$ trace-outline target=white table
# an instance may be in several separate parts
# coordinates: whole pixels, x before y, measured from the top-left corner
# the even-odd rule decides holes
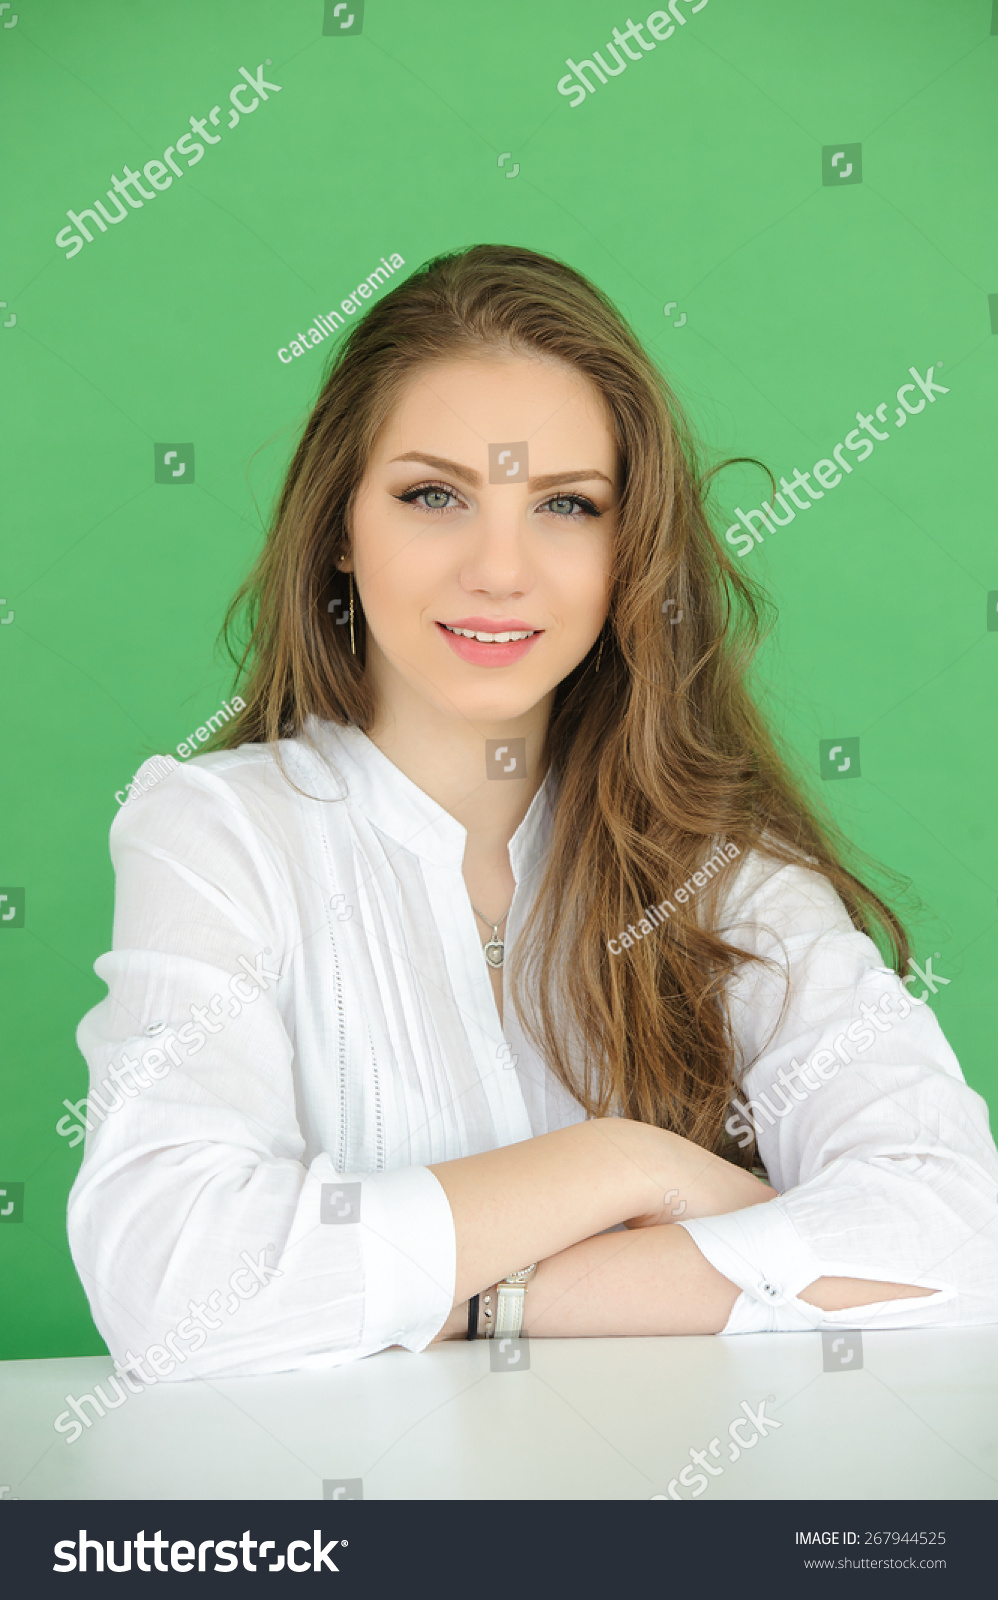
[[[713,1337],[528,1341],[525,1365],[492,1372],[487,1343],[446,1342],[418,1355],[395,1349],[328,1371],[226,1380],[167,1382],[139,1393],[98,1420],[72,1445],[52,1426],[70,1394],[78,1398],[113,1370],[108,1357],[0,1362],[0,1485],[7,1499],[306,1499],[331,1498],[336,1484],[361,1479],[364,1500],[647,1499],[668,1493],[691,1500],[697,1481],[689,1452],[702,1449],[715,1467],[700,1500],[993,1499],[998,1491],[998,1326],[967,1329],[866,1333],[850,1361],[847,1344],[829,1358],[846,1364],[824,1371],[822,1335],[810,1333]],[[764,1401],[764,1416],[778,1423],[732,1460],[729,1425]],[[737,1430],[746,1444],[755,1430],[747,1422]],[[688,1487],[675,1481],[686,1467]]]

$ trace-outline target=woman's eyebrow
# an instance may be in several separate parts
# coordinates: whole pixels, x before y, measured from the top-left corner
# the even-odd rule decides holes
[[[468,483],[473,488],[480,488],[483,481],[481,475],[473,469],[456,462],[418,451],[412,451],[394,458],[389,464],[408,461],[419,462],[449,473],[453,477]],[[531,477],[527,484],[528,490],[539,490],[570,482],[600,479],[613,488],[612,480],[596,469],[574,469],[564,472]]]

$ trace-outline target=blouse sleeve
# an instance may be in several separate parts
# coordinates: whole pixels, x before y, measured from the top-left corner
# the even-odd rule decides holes
[[[757,856],[721,921],[728,941],[780,961],[781,974],[753,962],[741,965],[729,987],[731,1021],[743,1074],[727,1128],[746,1146],[752,1123],[776,1199],[738,1212],[682,1223],[708,1260],[742,1290],[723,1333],[804,1329],[924,1327],[998,1322],[998,1159],[983,1098],[969,1087],[927,999],[948,981],[925,960],[903,980],[885,966],[874,942],[854,927],[839,896],[824,876],[800,864],[762,872]],[[802,1289],[826,1274],[914,1285],[934,1293],[825,1312],[798,1297]],[[789,1007],[775,1034],[786,974],[790,977]]]
[[[368,1172],[338,1172],[328,1152],[308,1152],[296,1112],[293,977],[296,951],[305,937],[285,872],[286,847],[207,757],[164,778],[122,807],[111,826],[110,847],[116,878],[113,948],[94,963],[109,992],[83,1019],[76,1035],[92,1079],[84,1160],[69,1198],[68,1227],[71,1249],[97,1325],[119,1365],[169,1378],[246,1374],[339,1364],[397,1344],[423,1350],[452,1310],[456,1251],[453,1218],[443,1189],[425,1165]]]

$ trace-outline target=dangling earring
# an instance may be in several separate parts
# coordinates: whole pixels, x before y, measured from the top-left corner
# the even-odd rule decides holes
[[[595,670],[598,672],[599,670],[602,653],[603,643],[603,634],[601,629],[600,643]]]
[[[351,646],[351,653],[356,656],[354,624],[354,588],[352,571],[348,573],[349,583],[350,600],[349,615],[349,619]],[[341,565],[345,557],[340,557],[338,564]]]

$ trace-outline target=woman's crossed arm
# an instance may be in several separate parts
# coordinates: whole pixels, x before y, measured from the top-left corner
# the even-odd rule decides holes
[[[675,1134],[621,1117],[591,1120],[492,1151],[431,1166],[451,1205],[457,1237],[455,1306],[433,1342],[465,1336],[468,1298],[515,1268],[537,1260],[538,1269],[529,1286],[525,1330],[533,1337],[582,1337],[719,1333],[741,1290],[706,1260],[686,1230],[666,1225],[676,1220],[724,1214],[775,1199],[776,1191],[744,1171]],[[826,1310],[932,1292],[901,1284],[822,1276],[799,1293],[799,1298]],[[627,1232],[604,1232],[625,1221]]]

